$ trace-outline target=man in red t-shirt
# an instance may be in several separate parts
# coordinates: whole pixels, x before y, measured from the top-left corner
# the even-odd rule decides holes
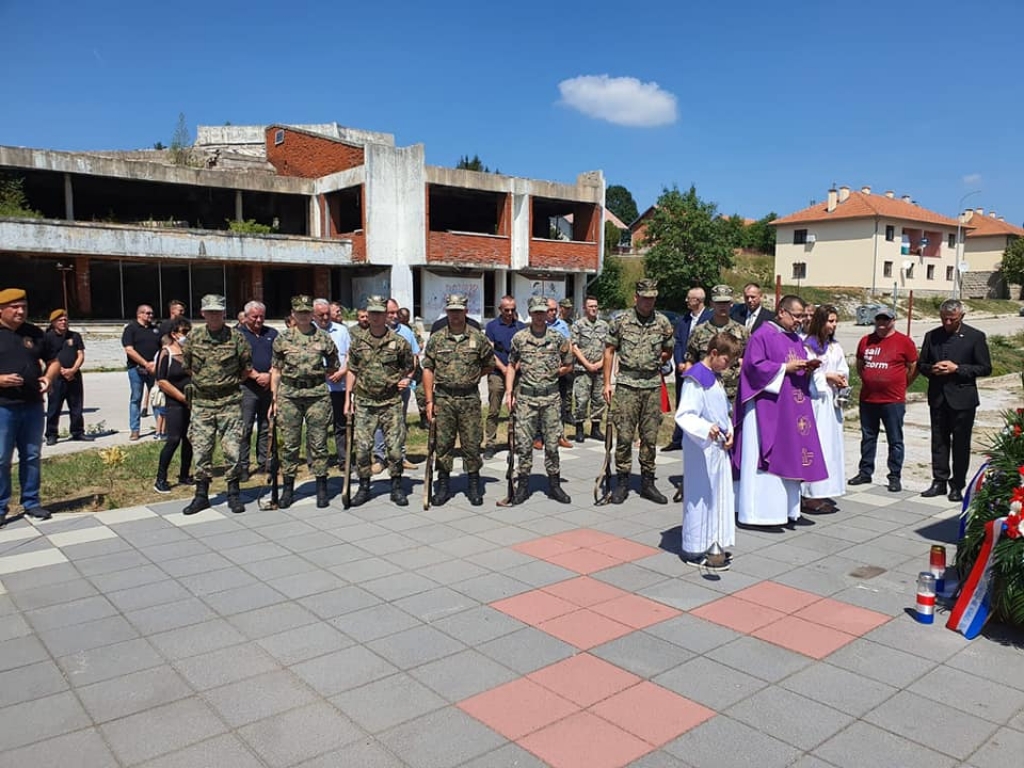
[[[859,340],[856,357],[856,367],[862,382],[860,394],[861,454],[858,474],[847,482],[851,485],[869,484],[874,468],[877,442],[880,424],[884,428],[888,445],[888,492],[901,491],[901,473],[904,457],[903,426],[907,388],[917,375],[917,349],[909,337],[895,330],[895,315],[891,309],[883,308],[874,319],[875,331]]]

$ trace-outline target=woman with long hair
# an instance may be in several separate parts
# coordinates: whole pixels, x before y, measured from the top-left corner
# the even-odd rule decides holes
[[[190,415],[186,391],[191,379],[181,364],[182,345],[191,329],[191,321],[180,317],[172,325],[167,335],[167,342],[157,359],[155,375],[156,384],[166,396],[166,442],[160,454],[157,475],[154,490],[162,494],[170,493],[167,475],[170,463],[180,444],[181,452],[178,484],[193,485],[190,473],[192,461],[192,447],[187,437]]]
[[[814,388],[813,411],[828,476],[826,480],[803,483],[801,491],[803,498],[803,511],[813,513],[828,513],[836,511],[835,498],[845,493],[845,459],[844,455],[842,397],[848,390],[849,366],[841,346],[834,336],[838,319],[837,308],[831,304],[817,307],[811,318],[804,341],[808,358],[821,360],[821,364],[814,372]]]

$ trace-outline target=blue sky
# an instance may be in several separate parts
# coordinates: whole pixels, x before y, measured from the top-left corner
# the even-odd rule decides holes
[[[95,0],[91,2],[0,0],[5,75],[0,80],[0,144],[75,150],[139,148],[170,140],[180,111],[191,125],[336,122],[394,134],[399,145],[424,143],[430,164],[454,165],[460,155],[478,153],[487,165],[513,175],[572,182],[580,171],[602,168],[609,183],[629,187],[642,211],[666,186],[695,184],[700,195],[726,212],[757,218],[772,210],[784,215],[823,198],[832,182],[908,194],[925,206],[952,216],[962,195],[980,189],[966,204],[993,209],[1019,225],[1024,219],[1024,155],[1020,147],[1023,77],[1018,51],[1024,7],[1018,0],[809,2],[629,3],[518,0],[365,3],[247,0],[159,3]]]

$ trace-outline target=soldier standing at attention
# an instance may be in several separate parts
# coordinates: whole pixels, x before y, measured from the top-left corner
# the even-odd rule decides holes
[[[559,439],[562,434],[558,378],[571,370],[573,362],[571,344],[567,337],[547,324],[548,302],[544,297],[532,297],[529,302],[530,326],[513,336],[506,373],[507,402],[510,412],[516,407],[516,427],[515,440],[518,457],[518,477],[512,504],[523,504],[529,496],[529,477],[532,467],[533,436],[541,433],[545,454],[545,467],[549,480],[548,496],[561,503],[570,503],[571,499],[560,487]],[[521,374],[518,388],[514,387],[517,371]]]
[[[269,415],[276,416],[281,436],[280,447],[283,489],[279,504],[282,509],[290,508],[294,499],[294,485],[298,467],[303,424],[306,428],[308,457],[316,483],[316,507],[325,509],[329,503],[327,487],[328,454],[327,445],[327,426],[333,422],[331,401],[325,378],[338,370],[340,365],[337,347],[329,334],[312,323],[313,301],[308,295],[297,295],[290,300],[296,325],[281,334],[274,340],[271,373],[272,402]]]
[[[604,407],[602,375],[605,343],[609,329],[608,322],[598,318],[598,299],[593,296],[587,296],[584,303],[584,316],[574,323],[571,330],[571,337],[575,359],[575,373],[573,389],[575,407],[576,443],[584,443],[584,422],[586,418],[588,403],[590,407],[591,430],[590,434],[593,439],[604,441],[600,428],[600,418]]]
[[[611,323],[604,355],[604,399],[613,409],[612,414],[617,434],[615,457],[617,484],[611,496],[611,503],[622,504],[628,496],[630,471],[632,464],[632,439],[638,428],[640,437],[639,458],[642,478],[640,496],[659,504],[666,504],[668,499],[655,488],[655,451],[661,419],[661,367],[671,358],[674,345],[674,330],[670,321],[654,309],[657,292],[657,279],[643,279],[636,283],[635,306]],[[611,380],[616,352],[619,362],[614,399]]]
[[[346,414],[354,413],[355,460],[359,481],[358,491],[351,499],[352,506],[361,505],[369,499],[374,434],[378,428],[383,431],[391,480],[391,500],[399,506],[408,506],[408,500],[402,485],[403,458],[402,453],[406,433],[400,384],[407,388],[415,369],[415,361],[410,344],[387,325],[387,301],[379,295],[367,298],[367,330],[353,334],[348,361]]]
[[[227,467],[228,505],[232,513],[242,513],[245,508],[240,499],[241,447],[243,430],[241,385],[249,377],[252,370],[252,351],[241,333],[227,326],[224,320],[226,305],[224,296],[208,294],[201,299],[201,313],[206,323],[192,330],[183,348],[182,366],[191,377],[190,396],[191,417],[188,436],[194,451],[196,490],[194,498],[182,512],[186,515],[194,514],[210,506],[208,494],[212,472],[212,457],[215,440],[219,434]]]
[[[447,326],[429,337],[421,363],[426,404],[426,416],[429,421],[436,421],[436,454],[438,473],[432,503],[440,507],[449,499],[449,476],[453,466],[455,441],[458,435],[468,479],[467,496],[473,506],[480,506],[483,502],[479,472],[482,465],[480,449],[482,434],[482,410],[479,388],[480,379],[490,373],[494,366],[494,350],[483,332],[468,325],[466,315],[468,299],[465,295],[453,294],[446,297],[445,306],[448,322]]]
[[[733,303],[733,292],[730,286],[722,284],[713,287],[711,293],[712,317],[692,330],[688,338],[684,359],[688,367],[702,361],[707,354],[709,341],[720,333],[726,333],[738,342],[738,354],[732,355],[728,367],[716,374],[724,387],[731,415],[735,402],[743,355],[750,333],[743,324],[731,318],[730,313]]]

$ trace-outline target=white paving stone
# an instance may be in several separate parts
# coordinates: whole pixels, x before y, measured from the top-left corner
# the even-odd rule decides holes
[[[130,507],[118,509],[101,511],[94,514],[94,517],[100,522],[106,525],[117,524],[159,516],[156,513],[146,507]]]
[[[0,558],[0,574],[14,573],[56,564],[68,562],[68,560],[59,549],[54,548]]]
[[[63,547],[114,538],[118,538],[117,532],[105,526],[98,526],[89,528],[68,531],[47,535],[48,540],[56,547]]]
[[[203,523],[211,522],[225,519],[225,515],[212,508],[209,508],[193,515],[168,515],[164,518],[172,524],[179,527],[183,527]]]

